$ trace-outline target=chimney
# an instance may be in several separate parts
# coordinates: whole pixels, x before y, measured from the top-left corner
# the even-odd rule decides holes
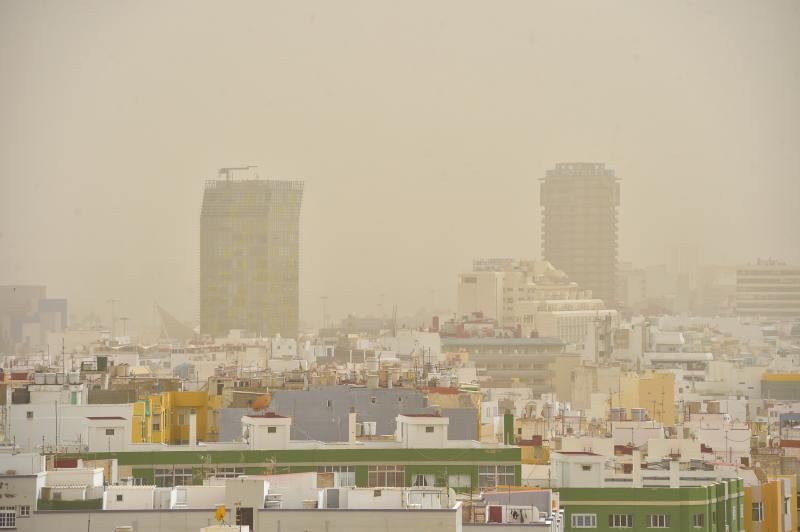
[[[670,488],[680,488],[680,465],[678,460],[669,460],[669,478]]]
[[[632,487],[637,488],[642,488],[641,462],[641,452],[638,448],[634,448],[632,452]]]
[[[189,446],[193,447],[197,445],[197,419],[196,414],[190,414],[189,419]]]
[[[357,440],[357,429],[356,425],[357,421],[357,414],[354,407],[351,407],[348,416],[348,443],[355,443]]]

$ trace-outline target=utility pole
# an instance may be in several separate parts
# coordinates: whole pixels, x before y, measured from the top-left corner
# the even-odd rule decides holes
[[[322,304],[322,329],[326,328],[327,324],[328,313],[327,312],[327,306],[328,296],[324,295],[320,297]]]
[[[54,401],[55,407],[55,443],[54,464],[54,468],[57,461],[58,450],[59,438],[59,434],[58,411],[58,400]]]
[[[116,334],[115,325],[116,321],[115,308],[116,303],[121,301],[113,298],[105,301],[111,305],[111,336],[112,342]]]

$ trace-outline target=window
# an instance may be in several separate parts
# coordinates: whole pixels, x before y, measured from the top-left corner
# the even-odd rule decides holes
[[[26,418],[29,419],[33,419],[34,417],[34,412],[32,411],[27,411],[26,414]]]
[[[116,501],[120,502],[123,501],[123,495],[121,494],[117,494],[116,497]]]
[[[403,466],[395,465],[378,465],[374,466],[369,466],[368,473],[368,487],[402,487],[405,485],[404,476],[404,470]]]
[[[761,522],[763,519],[763,503],[759,502],[753,502],[752,505],[752,522]]]
[[[4,510],[0,512],[0,528],[16,528],[16,511],[11,511]]]
[[[31,506],[27,505],[22,505],[20,506],[19,507],[19,516],[22,517],[30,517]]]
[[[590,471],[592,470],[592,466],[590,465],[582,465],[581,467],[583,471]]]
[[[115,429],[111,428],[112,429],[105,429],[105,435],[108,436],[113,436],[115,433]]]
[[[497,486],[508,485],[514,485],[515,481],[514,466],[499,465],[497,466],[479,466],[479,488],[493,488]]]
[[[237,478],[237,477],[245,474],[244,467],[238,467],[232,466],[230,467],[217,467],[215,471],[213,471],[213,477],[220,478]]]
[[[160,420],[156,419],[154,419],[152,423],[152,430],[155,432],[159,432],[160,430]]]
[[[413,481],[412,485],[418,487],[430,487],[435,486],[435,475],[431,474],[416,474]]]
[[[633,528],[633,514],[610,514],[608,517],[608,526],[611,528]]]
[[[186,414],[179,414],[177,418],[177,424],[180,425],[186,425],[187,423],[187,418]]]
[[[192,468],[175,468],[175,486],[186,485],[192,485]]]
[[[572,528],[597,528],[597,523],[596,514],[572,514],[571,518],[571,522]]]
[[[448,486],[455,489],[464,488],[470,488],[472,485],[472,480],[471,475],[467,474],[450,474],[448,477]]]
[[[335,476],[336,482],[336,487],[342,487],[355,486],[355,467],[353,466],[325,465],[327,466],[318,466],[318,473],[339,473]]]
[[[433,433],[434,431],[434,427],[432,426],[426,426],[425,429],[426,433]]]
[[[171,487],[192,484],[192,468],[176,468],[174,469],[155,469],[154,476],[156,487]]]
[[[154,474],[155,485],[158,487],[171,487],[174,485],[174,481],[171,469],[155,469]]]
[[[270,433],[276,433],[277,431],[277,427],[273,426],[270,426],[267,428],[267,432]]]
[[[692,519],[692,526],[695,528],[704,528],[705,526],[705,514],[703,513],[694,513]]]
[[[326,406],[329,408],[333,407],[332,406],[332,399],[331,401],[330,399],[326,401]]]
[[[371,404],[376,404],[376,397],[374,396],[372,396],[370,400]]]
[[[646,520],[647,528],[669,528],[671,525],[671,516],[664,514],[648,514]]]

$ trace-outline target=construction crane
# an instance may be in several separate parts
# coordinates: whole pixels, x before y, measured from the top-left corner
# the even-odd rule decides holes
[[[219,169],[218,174],[220,177],[224,175],[225,179],[229,181],[231,176],[231,172],[238,171],[245,171],[256,168],[258,167],[254,165],[248,165],[250,166],[234,167],[224,167]]]

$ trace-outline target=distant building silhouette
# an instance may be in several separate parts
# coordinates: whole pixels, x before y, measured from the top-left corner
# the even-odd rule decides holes
[[[778,319],[800,318],[800,266],[790,265],[779,261],[759,259],[755,264],[739,266],[736,271],[736,314],[740,316],[760,317]]]
[[[563,271],[583,288],[591,289],[594,297],[602,299],[608,307],[616,307],[617,231],[617,210],[620,198],[619,182],[612,169],[607,169],[603,163],[557,163],[555,169],[548,170],[540,188],[540,200],[542,208],[542,252],[544,259]]]
[[[200,269],[200,313],[201,333],[217,337],[226,336],[231,329],[244,329],[262,336],[281,335],[285,337],[296,337],[298,325],[299,218],[304,182],[254,179],[232,179],[228,168],[219,172],[227,178],[207,181],[205,189],[201,214]]]

